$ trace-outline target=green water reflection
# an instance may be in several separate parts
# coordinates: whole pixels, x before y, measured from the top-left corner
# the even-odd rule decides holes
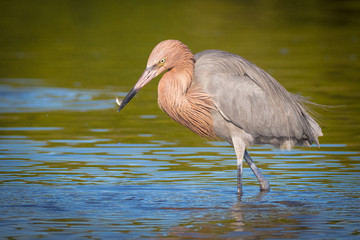
[[[98,88],[113,92],[125,92],[129,90],[143,70],[149,53],[155,44],[164,39],[171,38],[180,39],[195,52],[212,48],[225,50],[242,55],[267,70],[291,91],[307,96],[317,103],[343,106],[329,112],[320,111],[327,118],[321,119],[325,134],[321,142],[354,144],[358,146],[360,133],[359,122],[359,36],[358,32],[359,18],[359,5],[357,1],[256,1],[252,2],[222,1],[190,1],[182,3],[175,3],[160,1],[105,1],[89,1],[85,3],[80,1],[2,1],[0,9],[1,18],[0,33],[0,63],[1,67],[0,78],[27,78],[43,79],[38,85],[72,88]],[[85,117],[78,113],[65,114],[57,113],[51,118],[19,114],[15,117],[20,121],[13,121],[14,115],[1,117],[3,125],[20,125],[25,121],[34,125],[44,126],[51,125],[57,120],[64,119],[64,123],[69,122],[68,118],[79,119],[71,124],[84,124],[81,118],[86,118],[88,123],[98,128],[107,127],[122,132],[134,128],[148,132],[148,125],[142,130],[143,122],[151,123],[152,134],[156,134],[162,129],[175,128],[175,130],[159,134],[168,138],[188,139],[197,138],[193,143],[202,141],[198,138],[176,126],[157,109],[156,100],[156,80],[139,94],[139,96],[124,113],[114,115],[112,109],[105,111],[106,119],[97,121],[96,113],[87,113]],[[144,121],[138,118],[139,115],[157,115],[158,119]],[[126,126],[121,130],[120,120]],[[117,132],[117,136],[123,139],[122,135]]]
[[[357,236],[360,231],[355,206],[359,197],[360,92],[360,2],[355,0],[337,1],[287,1],[283,0],[227,1],[74,1],[14,0],[0,2],[0,178],[3,231],[2,237],[24,238],[24,236],[42,237],[51,232],[69,233],[81,238],[114,238],[121,236],[132,238],[148,236],[193,237],[263,239],[267,236],[294,238],[327,237],[329,232],[342,237]],[[273,185],[273,192],[265,197],[257,195],[257,184],[249,172],[245,180],[248,194],[242,203],[234,200],[234,151],[220,142],[207,142],[169,119],[157,106],[157,79],[144,88],[122,113],[116,113],[115,96],[124,96],[132,87],[144,69],[149,53],[159,41],[170,38],[182,40],[194,53],[207,49],[220,49],[239,54],[265,69],[289,90],[307,97],[316,103],[334,106],[327,109],[315,109],[323,116],[319,118],[324,134],[320,139],[323,148],[298,149],[292,152],[282,152],[266,147],[255,146],[250,150]],[[11,225],[11,221],[16,223],[24,221],[22,225]]]

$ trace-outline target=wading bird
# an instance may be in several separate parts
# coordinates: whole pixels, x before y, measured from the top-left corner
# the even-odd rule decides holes
[[[318,137],[322,135],[321,128],[313,118],[309,115],[304,106],[304,99],[287,91],[280,83],[259,67],[238,55],[218,50],[205,50],[194,55],[186,45],[177,40],[166,40],[161,42],[154,48],[149,57],[146,68],[138,81],[122,101],[117,101],[120,106],[118,112],[151,80],[165,71],[158,85],[158,103],[161,109],[167,113],[169,117],[201,136],[207,138],[222,138],[228,142],[234,147],[237,158],[237,194],[242,195],[242,168],[243,158],[247,162],[259,181],[261,191],[269,191],[270,187],[268,182],[245,149],[252,144],[270,144],[276,147],[290,149],[294,146],[310,146],[313,142],[319,146]]]

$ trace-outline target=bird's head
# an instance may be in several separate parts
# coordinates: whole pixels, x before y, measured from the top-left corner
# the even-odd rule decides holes
[[[140,90],[142,88],[154,78],[164,72],[173,68],[178,64],[181,59],[186,58],[191,58],[193,61],[193,56],[191,52],[187,46],[181,42],[177,40],[164,40],[155,46],[149,57],[146,68],[141,76],[137,82],[121,103],[118,112],[125,107],[125,106]]]

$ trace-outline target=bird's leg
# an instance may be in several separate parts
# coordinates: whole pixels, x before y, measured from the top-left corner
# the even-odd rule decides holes
[[[239,164],[239,160],[238,159],[237,168],[237,191],[238,195],[242,195],[242,160]]]
[[[270,186],[268,181],[265,177],[261,172],[259,168],[257,167],[255,163],[252,159],[247,151],[245,149],[245,152],[244,157],[247,163],[252,170],[255,175],[257,178],[260,184],[260,190],[264,192],[266,192],[270,191]]]
[[[245,144],[240,138],[236,138],[236,137],[232,139],[233,143],[233,144],[237,158],[237,190],[238,196],[241,196],[242,194],[242,165],[244,157],[245,145]]]

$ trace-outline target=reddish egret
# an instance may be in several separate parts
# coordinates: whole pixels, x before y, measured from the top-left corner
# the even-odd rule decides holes
[[[322,135],[321,128],[305,109],[302,98],[287,91],[281,84],[259,67],[238,55],[218,50],[207,50],[198,53],[194,56],[189,48],[179,40],[166,40],[159,43],[153,50],[149,57],[146,68],[139,80],[120,104],[119,111],[151,80],[165,71],[158,85],[158,103],[161,109],[167,113],[169,117],[201,136],[207,138],[222,138],[228,142],[234,147],[237,158],[237,182],[238,194],[242,195],[242,163],[244,158],[260,182],[260,191],[269,191],[270,187],[268,182],[245,149],[252,144],[270,144],[276,147],[290,149],[294,146],[309,146],[313,143],[319,145],[318,137]]]

